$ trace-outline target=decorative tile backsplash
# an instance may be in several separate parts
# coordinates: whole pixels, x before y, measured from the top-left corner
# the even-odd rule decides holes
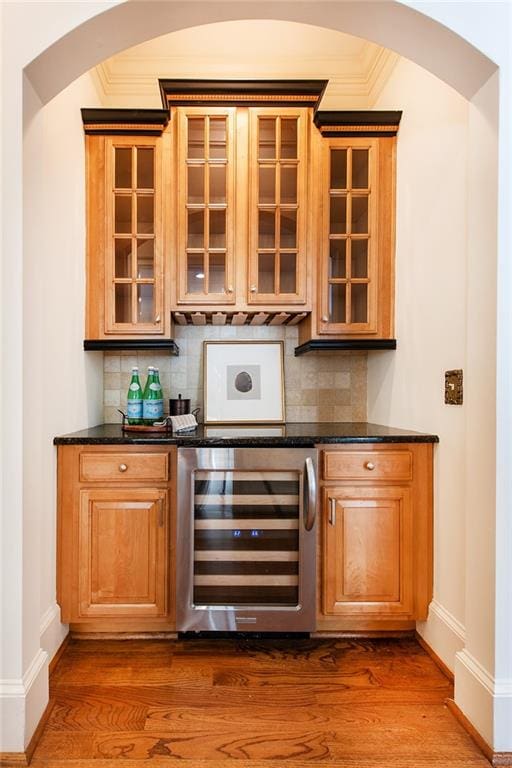
[[[129,385],[132,366],[139,365],[143,386],[149,364],[159,368],[164,395],[164,408],[168,411],[168,399],[181,393],[183,397],[191,399],[191,408],[202,407],[198,419],[202,421],[203,391],[202,341],[206,339],[284,339],[286,421],[294,422],[366,421],[367,356],[365,352],[312,352],[296,358],[293,351],[298,344],[298,329],[294,327],[209,326],[181,328],[177,326],[174,338],[180,349],[180,355],[176,357],[166,353],[149,351],[104,353],[104,422],[115,423],[122,421],[118,409],[126,410],[126,395]]]

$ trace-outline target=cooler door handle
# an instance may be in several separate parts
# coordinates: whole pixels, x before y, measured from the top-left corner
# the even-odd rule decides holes
[[[311,531],[315,523],[316,515],[316,478],[314,465],[310,456],[305,459],[304,487],[304,524],[306,531]]]

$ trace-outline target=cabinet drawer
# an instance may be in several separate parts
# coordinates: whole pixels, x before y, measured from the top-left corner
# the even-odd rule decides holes
[[[332,451],[324,450],[323,455],[323,480],[374,480],[407,481],[412,480],[412,454],[408,451]]]
[[[144,480],[148,481],[168,481],[168,453],[123,453],[82,453],[80,457],[80,482]]]

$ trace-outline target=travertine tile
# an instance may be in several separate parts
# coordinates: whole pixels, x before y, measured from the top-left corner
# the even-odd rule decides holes
[[[131,372],[132,368],[139,365],[138,359],[137,355],[130,354],[128,355],[121,355],[121,372],[126,373]]]
[[[316,388],[306,389],[302,389],[300,401],[300,405],[305,406],[310,406],[317,405],[319,401],[319,390]],[[322,398],[324,393],[322,391]]]
[[[104,423],[122,423],[122,417],[117,408],[111,407],[104,407]]]
[[[335,384],[335,376],[334,372],[321,371],[318,375],[318,385],[320,389],[334,388]]]
[[[121,390],[121,373],[115,373],[105,372],[103,382],[104,390]]]
[[[104,372],[120,372],[121,368],[120,365],[121,355],[117,354],[104,353]]]
[[[357,420],[353,418],[353,409],[349,406],[334,406],[334,421],[339,422],[348,422]]]
[[[347,406],[352,404],[352,394],[351,390],[347,389],[343,390],[344,389],[335,389],[335,404],[340,405]]]
[[[120,389],[114,390],[109,390],[105,389],[104,392],[104,406],[113,406],[120,407]]]
[[[347,372],[334,372],[334,384],[335,388],[340,389],[346,389],[350,388],[351,382],[351,373]]]
[[[285,394],[286,404],[292,406],[301,404],[302,390],[290,389],[287,388]]]
[[[299,406],[299,422],[308,423],[315,422],[317,419],[317,407],[313,406]]]

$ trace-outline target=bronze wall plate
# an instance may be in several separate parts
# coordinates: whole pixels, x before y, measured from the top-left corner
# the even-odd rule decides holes
[[[463,405],[463,373],[462,369],[456,369],[445,372],[445,404],[458,405]]]

